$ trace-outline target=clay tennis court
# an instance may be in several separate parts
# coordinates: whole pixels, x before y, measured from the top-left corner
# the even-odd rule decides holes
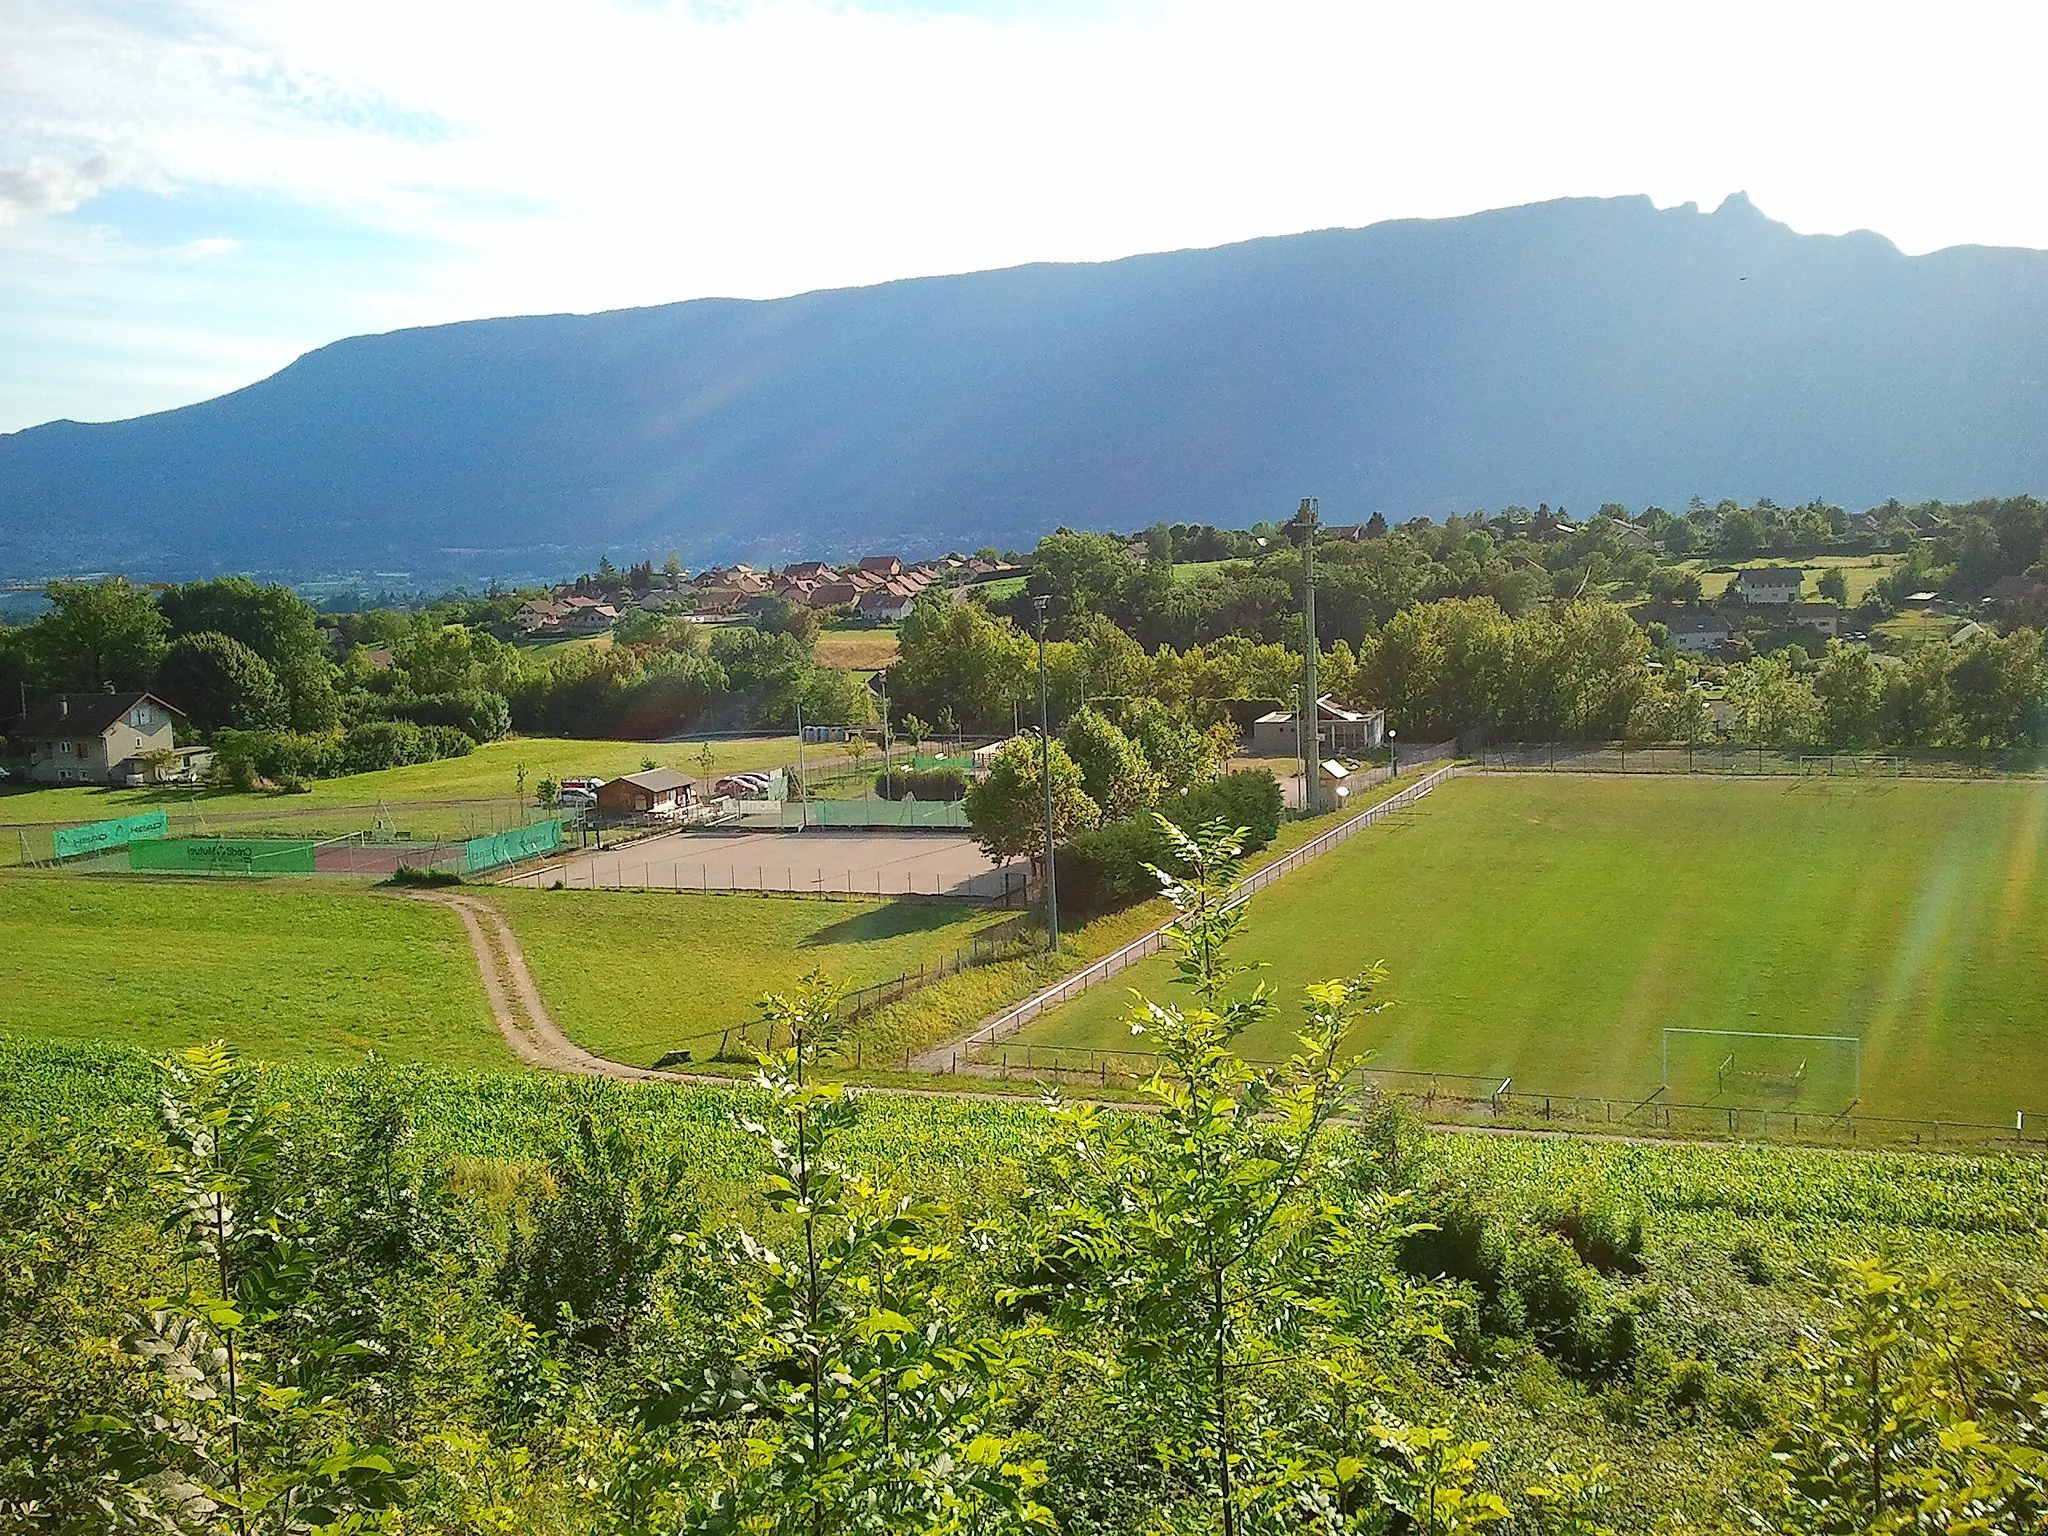
[[[719,833],[672,833],[604,851],[588,850],[523,873],[503,883],[541,887],[790,891],[897,896],[928,895],[1001,899],[1007,891],[1021,898],[1024,877],[1020,866],[998,867],[967,837],[927,833],[884,834],[813,831],[802,832]]]

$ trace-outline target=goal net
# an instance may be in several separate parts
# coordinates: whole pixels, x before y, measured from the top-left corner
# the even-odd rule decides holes
[[[1669,1028],[1663,1030],[1662,1087],[1673,1101],[1741,1107],[1798,1109],[1819,1113],[1837,1113],[1860,1099],[1860,1037]]]

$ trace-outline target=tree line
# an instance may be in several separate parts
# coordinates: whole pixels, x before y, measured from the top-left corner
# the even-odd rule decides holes
[[[388,610],[349,616],[323,630],[320,614],[286,587],[231,577],[153,590],[115,581],[52,584],[49,610],[31,624],[0,631],[0,707],[8,710],[58,691],[150,690],[182,712],[181,737],[215,744],[226,776],[244,783],[257,776],[283,783],[454,755],[509,733],[633,738],[655,736],[684,723],[787,727],[801,710],[810,719],[859,724],[874,718],[868,691],[848,674],[817,665],[815,616],[787,606],[750,626],[706,627],[642,612],[621,620],[609,645],[535,653],[493,637],[484,622],[501,602],[439,604],[412,615]]]

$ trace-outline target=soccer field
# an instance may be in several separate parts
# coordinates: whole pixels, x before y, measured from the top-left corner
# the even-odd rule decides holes
[[[1286,1054],[1303,984],[1386,961],[1394,1005],[1361,1032],[1381,1066],[1513,1077],[1518,1091],[1642,1096],[1660,1083],[1664,1028],[1859,1036],[1864,1113],[2011,1122],[2017,1109],[2048,1120],[2048,860],[2048,784],[1487,777],[1454,780],[1406,816],[1369,830],[1254,898],[1237,959],[1263,962],[1284,1006],[1240,1043],[1250,1057]],[[1837,1109],[1851,1076],[1838,1047],[1760,1049],[1738,1056],[1727,1091],[1745,1102]],[[1156,957],[1035,1024],[1020,1041],[1128,1049],[1129,988],[1170,999],[1168,964]],[[1707,1037],[1681,1037],[1673,1052],[1689,1093],[1714,1092],[1716,1072],[1735,1050]],[[1792,1082],[1796,1062],[1810,1055],[1808,1080]]]

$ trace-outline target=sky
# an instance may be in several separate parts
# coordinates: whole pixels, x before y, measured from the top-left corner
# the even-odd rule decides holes
[[[1648,193],[1662,207],[1746,191],[1765,213],[1807,233],[1877,229],[1910,253],[1967,243],[2048,247],[2036,70],[2048,47],[2048,5],[1724,0],[1692,5],[1511,0],[1186,0],[84,0],[0,0],[0,432],[52,419],[111,420],[203,399],[263,378],[308,349],[349,334],[503,314],[597,310],[712,295],[754,297],[1044,260],[1084,261],[1403,217],[1441,217],[1561,196]]]

